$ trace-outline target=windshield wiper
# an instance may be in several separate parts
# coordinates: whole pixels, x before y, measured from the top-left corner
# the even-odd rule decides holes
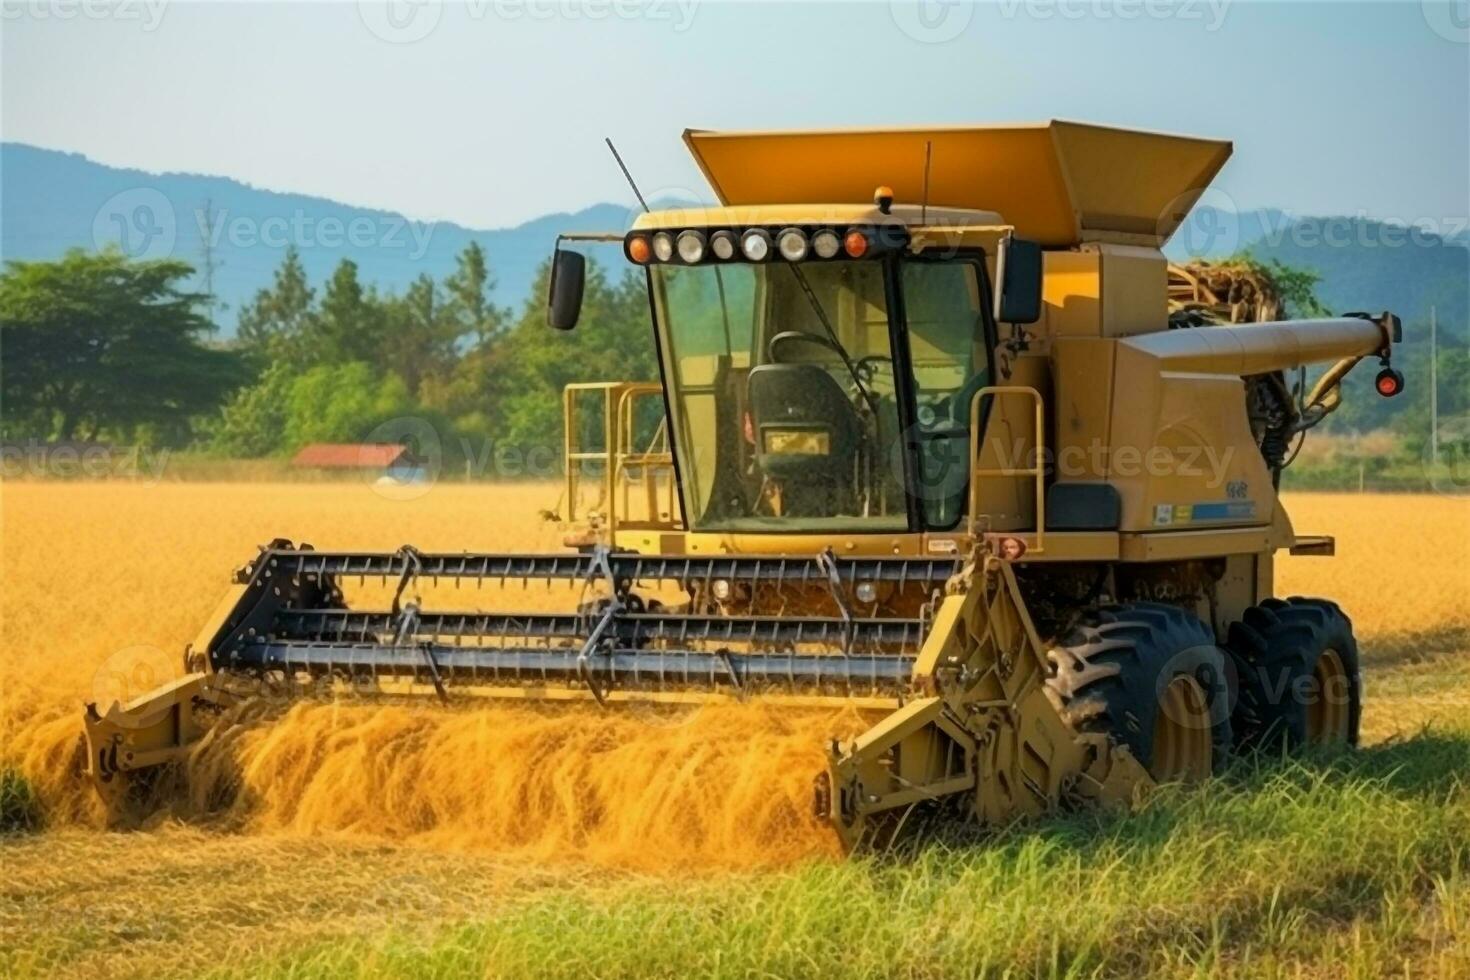
[[[788,262],[787,266],[792,272],[828,337],[835,351],[841,359],[855,386],[876,418],[879,414],[878,406],[876,397],[861,380],[854,364],[838,337],[820,302],[811,288],[804,274],[796,264]]]

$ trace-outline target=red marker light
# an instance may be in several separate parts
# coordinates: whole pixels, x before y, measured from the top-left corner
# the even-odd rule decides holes
[[[1384,397],[1392,397],[1402,392],[1405,384],[1402,373],[1392,368],[1385,368],[1376,375],[1375,386],[1379,394]]]
[[[1026,544],[1023,539],[1015,537],[1003,537],[998,544],[998,549],[1000,557],[1006,560],[1018,560],[1026,554]]]
[[[635,264],[646,264],[651,256],[651,248],[648,238],[641,236],[636,236],[627,240],[627,255]]]
[[[868,252],[869,244],[867,236],[860,230],[852,230],[846,235],[844,241],[844,248],[848,256],[855,258],[860,258]]]

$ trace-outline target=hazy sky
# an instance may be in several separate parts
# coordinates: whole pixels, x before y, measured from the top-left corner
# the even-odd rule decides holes
[[[695,0],[431,3],[218,3],[178,0],[5,2],[0,39],[0,132],[4,139],[81,152],[108,164],[227,175],[270,189],[297,191],[481,227],[508,225],[546,212],[632,198],[600,140],[613,136],[647,195],[709,196],[678,138],[683,127],[740,128],[1019,121],[1058,117],[1231,138],[1237,150],[1218,185],[1239,207],[1282,206],[1300,213],[1363,213],[1402,220],[1463,221],[1470,203],[1470,5],[1404,0],[1388,4],[1230,0],[1009,0],[976,8],[942,0],[922,4],[726,3]]]

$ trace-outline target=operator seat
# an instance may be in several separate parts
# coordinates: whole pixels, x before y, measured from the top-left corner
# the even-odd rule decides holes
[[[770,363],[754,367],[748,375],[747,390],[755,441],[756,462],[763,475],[780,486],[783,513],[795,516],[831,516],[852,508],[857,459],[861,442],[861,423],[846,393],[825,369],[810,363]]]

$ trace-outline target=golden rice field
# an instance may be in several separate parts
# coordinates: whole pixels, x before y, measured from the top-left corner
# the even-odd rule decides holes
[[[1333,596],[1353,618],[1366,651],[1364,750],[1297,763],[1246,763],[1201,789],[1165,792],[1132,815],[1078,815],[934,845],[902,860],[843,861],[805,812],[825,737],[861,725],[848,714],[778,712],[763,706],[712,708],[680,720],[513,707],[442,709],[301,704],[275,723],[247,729],[194,772],[194,793],[135,832],[103,831],[98,805],[71,772],[81,702],[166,672],[219,599],[230,571],[275,536],[341,549],[554,550],[562,533],[534,516],[557,498],[552,486],[438,486],[418,500],[388,500],[364,484],[16,483],[0,486],[0,763],[35,788],[48,818],[44,831],[0,837],[0,975],[156,976],[189,974],[315,976],[605,975],[1056,975],[1470,976],[1470,501],[1440,497],[1303,494],[1288,499],[1298,531],[1337,534],[1338,558],[1283,558],[1278,591]],[[210,779],[233,784],[234,803],[200,820]],[[475,604],[565,604],[543,586]]]

